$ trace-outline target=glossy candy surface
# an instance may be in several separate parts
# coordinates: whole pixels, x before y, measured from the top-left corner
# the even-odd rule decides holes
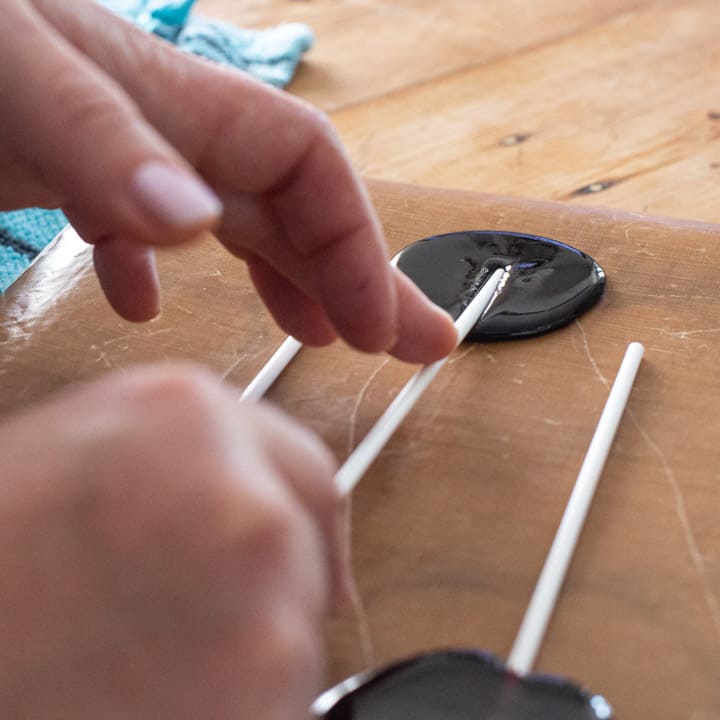
[[[594,695],[560,677],[532,674],[521,678],[508,671],[498,660],[489,654],[472,650],[447,650],[434,652],[403,661],[376,672],[350,679],[320,696],[313,709],[316,717],[325,720],[607,720],[613,716],[610,707],[601,696]]]
[[[463,231],[430,237],[411,244],[395,256],[395,264],[418,285],[430,299],[457,318],[491,272],[498,267],[511,266],[512,270],[506,288],[489,310],[470,333],[467,339],[479,341],[510,339],[538,335],[566,325],[592,307],[602,296],[605,286],[605,273],[598,263],[586,254],[568,245],[546,238],[518,233],[487,231]]]

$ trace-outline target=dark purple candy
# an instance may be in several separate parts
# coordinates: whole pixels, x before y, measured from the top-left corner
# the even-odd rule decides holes
[[[315,717],[324,720],[607,720],[612,717],[611,707],[601,696],[592,694],[565,679],[554,676],[532,674],[521,678],[506,669],[502,663],[487,653],[471,650],[446,650],[429,653],[396,663],[383,669],[351,678],[320,696],[313,707]]]
[[[551,239],[519,233],[488,231],[463,231],[430,237],[416,242],[403,249],[395,258],[396,266],[410,277],[430,299],[457,318],[492,271],[499,267],[511,266],[510,278],[501,295],[469,334],[468,340],[482,341],[508,339],[535,336],[566,325],[592,307],[601,297],[605,288],[605,272],[594,259],[577,249]]]

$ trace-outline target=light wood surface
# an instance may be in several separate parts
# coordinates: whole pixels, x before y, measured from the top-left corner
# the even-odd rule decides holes
[[[428,234],[472,227],[530,231],[575,244],[592,254],[608,271],[609,289],[598,307],[567,328],[533,340],[463,347],[450,361],[354,493],[352,512],[354,559],[362,608],[346,607],[328,628],[332,679],[423,649],[456,645],[483,647],[503,657],[507,654],[627,343],[635,339],[646,344],[647,353],[538,663],[538,669],[573,677],[610,698],[621,718],[714,718],[720,714],[720,532],[718,525],[720,446],[718,339],[720,332],[717,269],[720,258],[717,226],[470,193],[375,183],[372,193],[394,250]],[[119,321],[102,301],[87,252],[68,234],[6,295],[2,309],[1,410],[14,409],[60,386],[145,361],[184,358],[204,363],[240,389],[250,380],[282,338],[253,293],[241,265],[210,241],[161,256],[165,311],[160,319],[142,327]],[[270,393],[271,399],[316,430],[342,460],[369,428],[413,369],[385,358],[357,354],[338,344],[322,350],[304,349]]]
[[[330,681],[367,666],[426,648],[454,645],[482,647],[506,656],[625,347],[630,340],[642,341],[648,350],[537,668],[573,677],[609,698],[621,719],[712,720],[720,716],[720,376],[720,225],[720,178],[720,106],[717,77],[720,19],[715,3],[649,0],[433,1],[429,0],[200,0],[199,11],[253,28],[290,20],[309,22],[318,38],[289,90],[328,110],[356,165],[367,176],[426,185],[436,189],[373,182],[372,194],[394,250],[424,235],[470,228],[503,228],[547,235],[590,252],[608,271],[608,294],[595,310],[562,331],[529,341],[464,347],[442,373],[358,488],[351,507],[354,559],[362,608],[345,608],[329,626]],[[252,291],[242,268],[211,241],[161,256],[165,310],[160,320],[140,327],[115,318],[99,294],[86,251],[67,234],[0,301],[0,410],[7,413],[65,385],[142,362],[186,358],[208,365],[240,389],[283,338]],[[335,347],[303,351],[270,394],[274,401],[319,432],[342,460],[377,417],[414,368]]]
[[[287,20],[309,22],[318,37],[289,90],[328,110],[359,169],[367,176],[437,186],[601,206],[720,222],[720,43],[720,14],[715,0],[535,0],[344,0],[274,1],[200,0],[199,10],[256,28]],[[607,189],[585,195],[578,191],[598,183]]]

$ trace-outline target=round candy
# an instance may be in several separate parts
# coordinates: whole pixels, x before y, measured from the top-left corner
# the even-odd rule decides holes
[[[547,238],[512,232],[484,231],[462,231],[429,237],[409,245],[395,256],[394,263],[434,302],[445,309],[456,319],[465,308],[492,271],[499,267],[510,267],[510,275],[506,286],[491,307],[471,331],[467,339],[476,341],[497,340],[535,336],[566,325],[592,307],[601,297],[605,288],[605,272],[592,257],[570,246]]]
[[[500,661],[488,653],[469,649],[453,649],[420,655],[362,675],[352,677],[321,695],[313,705],[313,715],[320,720],[611,720],[612,709],[605,699],[563,678],[547,675],[535,674],[519,677],[506,669]]]

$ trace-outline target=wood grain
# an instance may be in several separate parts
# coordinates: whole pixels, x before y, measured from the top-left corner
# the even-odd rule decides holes
[[[544,0],[538,2],[453,0],[438,4],[427,0],[261,1],[200,0],[199,9],[256,28],[287,20],[309,22],[318,37],[290,90],[329,111],[358,168],[367,176],[446,187],[602,206],[716,222],[720,221],[720,162],[718,82],[720,15],[713,0],[641,0],[608,2]]]
[[[449,0],[443,4],[426,0],[199,0],[198,11],[252,28],[286,21],[308,21],[318,37],[289,90],[329,112],[356,165],[365,175],[493,195],[374,183],[371,190],[393,249],[428,234],[469,227],[510,229],[546,234],[590,252],[609,272],[606,299],[579,322],[545,337],[522,342],[465,347],[453,358],[358,488],[352,507],[353,551],[362,608],[344,608],[328,629],[332,681],[366,666],[436,646],[476,645],[506,656],[627,341],[645,342],[647,354],[539,661],[539,669],[574,677],[611,699],[619,718],[709,720],[720,716],[720,448],[720,325],[719,234],[720,210],[720,106],[717,77],[720,16],[711,0],[537,0]],[[161,257],[165,310],[160,320],[141,327],[121,322],[100,297],[86,251],[68,233],[0,301],[0,410],[7,413],[68,385],[143,362],[186,359],[207,365],[239,388],[247,383],[282,337],[253,293],[245,272],[210,240]],[[321,434],[340,458],[361,438],[413,369],[336,345],[324,350],[304,350],[272,391],[272,399]]]
[[[626,345],[633,339],[645,343],[647,353],[539,660],[538,669],[573,677],[611,699],[619,718],[712,718],[720,715],[720,532],[716,519],[720,493],[719,301],[717,268],[720,258],[718,226],[495,196],[375,183],[372,194],[394,250],[422,236],[464,228],[507,229],[545,234],[589,251],[606,269],[610,281],[605,299],[581,320],[557,332],[532,340],[463,347],[451,360],[359,486],[351,507],[354,561],[364,616],[346,606],[330,624],[331,679],[423,649],[454,645],[482,647],[506,656]],[[103,303],[88,258],[68,234],[7,294],[1,307],[0,407],[5,411],[25,405],[59,387],[143,362],[182,358],[204,363],[239,388],[247,382],[282,338],[250,288],[242,266],[210,241],[161,256],[160,270],[167,284],[162,318],[143,327],[120,322]],[[338,344],[322,350],[303,350],[270,394],[274,401],[321,434],[341,460],[376,419],[413,369],[394,361],[355,353]]]

